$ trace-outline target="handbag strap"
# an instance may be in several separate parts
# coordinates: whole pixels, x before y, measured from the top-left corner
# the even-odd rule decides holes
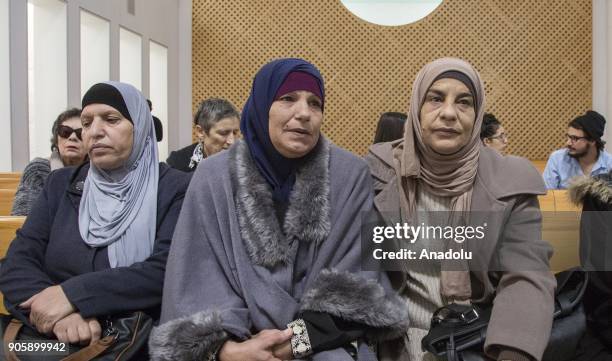
[[[109,335],[82,349],[62,359],[62,361],[88,361],[92,360],[96,357],[104,352],[114,343],[115,339],[115,335]]]
[[[431,328],[438,324],[443,324],[449,326],[449,341],[446,345],[446,357],[447,361],[459,361],[460,358],[456,348],[457,346],[455,340],[455,331],[457,327],[468,325],[478,320],[480,316],[476,305],[468,304],[470,305],[451,303],[435,311],[432,317]]]
[[[7,361],[19,361],[19,359],[14,351],[8,350],[8,344],[15,341],[17,335],[23,326],[23,323],[20,321],[15,319],[11,319],[10,324],[6,327],[3,341],[4,353],[7,358]]]
[[[116,335],[109,335],[100,339],[94,343],[83,348],[77,352],[73,353],[62,359],[62,361],[90,361],[107,350],[116,340]],[[6,327],[4,335],[4,352],[6,357],[6,361],[20,361],[15,352],[8,349],[8,344],[15,341],[19,332],[23,326],[22,322],[16,319],[11,319],[10,324]]]
[[[449,341],[447,344],[446,355],[447,361],[459,361],[456,348],[455,341],[455,337],[454,330],[451,330],[449,337]]]

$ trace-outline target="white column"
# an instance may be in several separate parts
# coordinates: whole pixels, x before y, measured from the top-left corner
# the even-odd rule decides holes
[[[178,4],[179,8],[178,55],[179,53],[178,67],[179,71],[178,76],[178,119],[169,119],[168,122],[172,121],[176,125],[178,129],[176,137],[169,129],[169,146],[170,150],[178,149],[192,143],[192,49],[192,0],[179,0]]]
[[[606,130],[603,138],[606,142],[606,148],[609,152],[612,148],[612,120],[610,117],[612,114],[612,70],[612,46],[609,44],[612,39],[612,6],[609,6],[608,0],[592,0],[592,7],[593,20],[592,27],[592,48],[593,65],[592,84],[593,88],[592,103],[593,110],[597,111],[603,115],[606,119]]]

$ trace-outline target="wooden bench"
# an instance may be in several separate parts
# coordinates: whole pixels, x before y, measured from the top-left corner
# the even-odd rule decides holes
[[[537,168],[541,175],[542,174],[543,174],[547,161],[548,160],[531,160],[532,164]]]
[[[18,186],[20,181],[20,178],[1,178],[0,176],[0,189],[17,189]]]
[[[542,238],[550,243],[554,249],[554,253],[550,261],[551,269],[556,272],[580,265],[579,255],[580,221],[581,207],[576,206],[569,201],[568,195],[566,190],[551,190],[545,195],[539,196],[540,206],[543,215],[542,228]]]
[[[0,172],[0,178],[7,178],[20,179],[22,175],[22,173],[20,172]]]
[[[0,216],[10,216],[15,196],[16,189],[0,189]]]
[[[25,221],[26,217],[0,217],[0,259],[5,257],[10,244],[15,237],[16,231],[22,226]],[[4,306],[2,294],[0,292],[0,313],[7,313],[7,312]]]

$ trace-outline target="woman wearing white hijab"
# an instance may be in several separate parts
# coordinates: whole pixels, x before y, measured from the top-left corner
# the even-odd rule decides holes
[[[90,343],[101,337],[97,317],[138,310],[144,311],[154,318],[158,318],[166,259],[171,239],[190,176],[159,163],[153,120],[144,96],[130,84],[107,82],[93,85],[83,97],[82,136],[91,161],[79,167],[63,169],[50,175],[40,198],[10,247],[0,275],[0,289],[4,295],[7,308],[14,316],[40,332],[55,335],[60,341],[74,343]]]

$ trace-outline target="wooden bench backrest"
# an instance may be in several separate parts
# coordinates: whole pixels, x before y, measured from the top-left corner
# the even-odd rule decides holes
[[[579,254],[580,224],[580,217],[581,207],[571,203],[566,190],[549,190],[546,195],[538,196],[543,217],[542,231],[543,239],[549,242],[555,251],[550,261],[551,269],[556,272],[580,265]]]
[[[16,190],[17,189],[0,189],[0,216],[10,216],[11,211],[15,196]]]
[[[19,178],[4,178],[0,177],[0,189],[17,189],[17,188],[19,184],[20,180]]]
[[[25,221],[26,217],[0,217],[0,259],[5,257],[10,244],[15,237],[16,231],[22,226]],[[4,306],[2,293],[0,295],[0,313],[7,313],[7,312]]]
[[[20,179],[22,175],[22,173],[20,172],[0,172],[0,178],[7,178]]]
[[[545,168],[547,161],[548,160],[531,160],[532,164],[536,167],[541,174],[542,174]]]

